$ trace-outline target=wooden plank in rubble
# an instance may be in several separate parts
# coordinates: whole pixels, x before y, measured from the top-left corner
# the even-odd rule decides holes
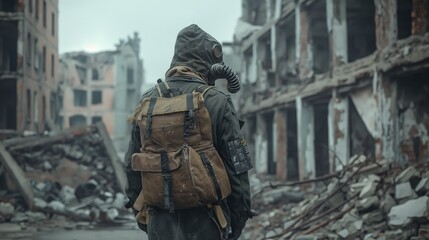
[[[96,125],[98,132],[102,138],[103,139],[103,143],[106,150],[106,152],[114,170],[115,176],[120,188],[121,192],[125,193],[126,179],[125,171],[119,159],[119,157],[116,151],[112,141],[103,122],[97,122]]]
[[[6,171],[10,174],[11,178],[17,183],[18,187],[28,206],[31,210],[33,207],[33,193],[32,188],[23,171],[10,154],[0,142],[0,160],[1,164],[5,167]]]

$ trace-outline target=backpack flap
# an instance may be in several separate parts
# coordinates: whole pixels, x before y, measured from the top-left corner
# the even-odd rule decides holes
[[[134,153],[132,156],[132,171],[139,171],[143,173],[162,173],[162,168],[160,158],[160,153],[143,153]],[[170,160],[168,164],[169,170],[172,171],[176,170],[182,166],[183,162],[183,153],[181,149],[177,151],[168,153],[168,157]]]
[[[145,98],[142,102],[142,116],[155,115],[161,115],[180,112],[184,112],[189,110],[190,107],[193,110],[197,110],[203,101],[203,98],[201,94],[197,92],[190,93],[169,98],[163,98],[157,97],[151,114],[147,114],[150,107],[150,102],[151,98]],[[192,101],[192,105],[188,105],[188,101]]]

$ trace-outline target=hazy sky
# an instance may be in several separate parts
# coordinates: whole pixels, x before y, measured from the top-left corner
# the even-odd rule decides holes
[[[193,23],[197,24],[203,29],[221,42],[232,41],[234,29],[237,21],[241,14],[241,0],[119,0],[59,0],[59,53],[84,50],[88,51],[113,50],[116,43],[137,31],[141,39],[141,56],[144,63],[146,82],[150,83],[163,76],[169,66],[173,53],[175,40],[178,32],[183,28]]]

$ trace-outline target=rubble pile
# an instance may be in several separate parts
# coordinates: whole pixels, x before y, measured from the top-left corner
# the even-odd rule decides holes
[[[3,171],[7,169],[0,165],[0,179],[6,187],[0,190],[0,222],[9,221],[15,222],[36,221],[54,215],[61,215],[73,220],[117,223],[129,219],[129,212],[124,210],[125,199],[122,183],[118,181],[118,166],[122,167],[117,160],[117,156],[113,157],[106,141],[110,141],[102,133],[105,129],[99,126],[89,126],[84,128],[69,130],[52,136],[15,138],[9,139],[2,142],[6,150],[23,172],[31,191],[30,203],[24,201],[19,190],[11,181],[14,171]]]
[[[273,184],[266,186],[260,187],[254,195],[254,206],[260,215],[249,221],[243,235],[244,239],[295,239],[299,240],[336,239],[355,239],[372,240],[381,239],[396,240],[410,239],[414,240],[429,239],[429,173],[427,163],[416,164],[404,169],[396,168],[384,161],[374,162],[362,156],[355,156],[350,160],[350,164],[337,173],[320,178],[302,182]],[[303,200],[298,203],[300,196]]]

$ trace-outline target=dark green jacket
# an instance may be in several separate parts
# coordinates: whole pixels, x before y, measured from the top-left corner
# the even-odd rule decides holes
[[[240,124],[235,111],[230,97],[224,94],[215,88],[210,88],[204,96],[206,108],[207,108],[211,118],[213,143],[220,156],[224,161],[229,177],[232,193],[227,199],[223,207],[232,228],[232,239],[238,238],[248,218],[252,217],[249,182],[247,170],[251,168],[249,163],[249,167],[238,171],[237,166],[233,165],[232,154],[229,149],[234,141],[243,137],[240,131]],[[131,166],[131,158],[132,154],[140,151],[140,128],[133,123],[131,140],[128,151],[125,156],[126,170],[128,181],[127,193],[131,206],[137,197],[141,189],[141,184],[140,173],[132,171]],[[175,95],[183,94],[191,92],[199,86],[205,84],[201,79],[188,77],[174,77],[167,80],[170,87]],[[143,95],[143,98],[154,96],[158,96],[156,89],[152,88]],[[198,225],[193,228],[199,229]],[[155,239],[163,239],[161,238],[152,238]]]

